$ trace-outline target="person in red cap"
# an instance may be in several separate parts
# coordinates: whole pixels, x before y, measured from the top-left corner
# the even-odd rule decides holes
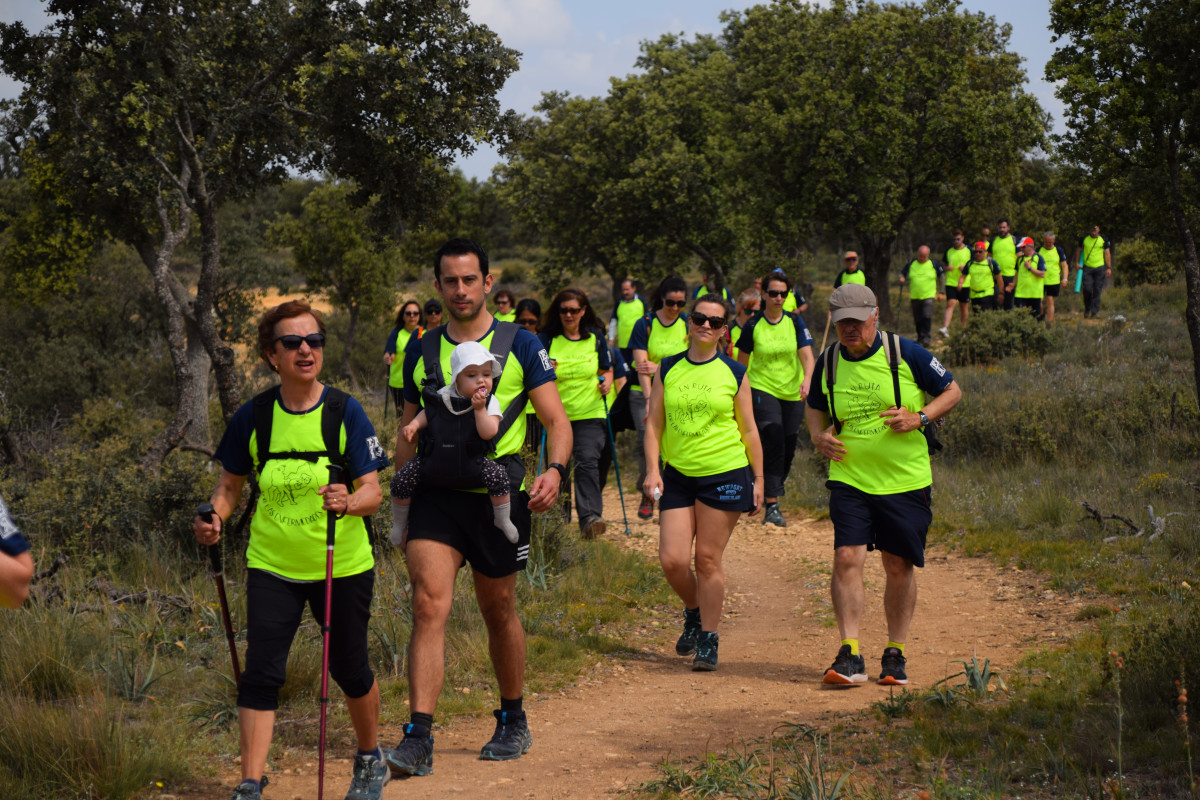
[[[1036,253],[1033,238],[1027,237],[1021,241],[1021,252],[1016,261],[1017,274],[1014,295],[1015,306],[1019,308],[1029,308],[1036,318],[1040,318],[1045,288],[1046,264],[1042,256]]]
[[[877,326],[879,315],[875,295],[868,287],[848,284],[835,290],[828,301],[839,340],[816,361],[807,402],[806,423],[816,450],[829,459],[829,514],[834,527],[834,559],[830,591],[842,642],[834,662],[824,673],[823,684],[853,686],[867,681],[865,662],[859,650],[859,626],[865,603],[863,570],[869,550],[879,549],[885,573],[884,607],[889,639],[883,651],[878,682],[889,686],[907,684],[905,646],[916,603],[915,567],[923,567],[927,531],[932,520],[930,444],[922,430],[951,410],[963,395],[949,371],[924,347],[891,333],[880,334]]]

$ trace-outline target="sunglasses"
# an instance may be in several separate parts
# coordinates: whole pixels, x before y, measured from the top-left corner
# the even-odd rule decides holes
[[[510,305],[510,300],[499,298],[494,301],[498,305]]]
[[[664,299],[664,305],[668,307],[679,308],[683,308],[686,304],[687,300],[676,300]]]
[[[844,259],[844,261],[849,262],[853,262],[858,260],[857,257],[848,257]]]
[[[560,307],[558,312],[562,315],[573,315],[581,313],[583,309],[580,307]]]
[[[955,242],[962,242],[964,238],[960,237],[956,237],[952,240]]]
[[[788,290],[766,290],[765,294],[766,293],[769,297],[776,298],[786,297]]]
[[[759,308],[756,306],[750,306],[742,309],[743,313],[749,314],[759,312]]]
[[[420,316],[420,312],[418,311],[407,311],[403,312],[404,316]]]
[[[518,320],[519,324],[526,326],[530,326],[537,325],[539,320],[535,317],[527,317],[525,318],[519,318]]]
[[[702,327],[706,325],[712,329],[717,330],[723,327],[727,324],[725,316],[707,316],[694,313],[689,317],[696,327]]]
[[[322,349],[326,339],[325,334],[319,333],[314,333],[306,336],[292,335],[285,335],[277,337],[274,341],[282,344],[285,350],[292,351],[298,350],[302,343],[307,343],[310,349]]]

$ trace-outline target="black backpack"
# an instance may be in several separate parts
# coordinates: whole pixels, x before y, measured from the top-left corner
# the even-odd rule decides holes
[[[842,422],[837,416],[834,404],[834,387],[836,380],[836,368],[838,361],[838,350],[840,343],[836,341],[827,347],[823,354],[823,366],[830,413],[836,433],[840,434],[843,426]],[[894,396],[894,407],[901,407],[901,395],[899,382],[900,338],[895,332],[882,331],[882,346],[887,359],[892,377]],[[930,455],[942,450],[944,446],[936,437],[935,427],[940,427],[941,419],[923,427],[921,431],[927,440]]]
[[[273,408],[278,387],[272,387],[256,395],[253,400],[253,425],[258,446],[258,461],[250,499],[234,530],[234,539],[240,537],[244,524],[255,510],[260,491],[259,478],[267,462],[272,459],[298,459],[316,463],[322,456],[345,471],[349,468],[349,461],[340,446],[340,433],[349,396],[346,392],[328,385],[321,409],[321,430],[325,451],[272,451],[270,446],[273,423]],[[374,545],[374,535],[370,517],[362,517],[370,540]],[[353,493],[353,487],[348,480],[346,484],[349,492]]]
[[[427,416],[427,427],[419,431],[418,446],[422,461],[422,479],[436,486],[459,489],[480,488],[479,477],[482,460],[494,453],[496,445],[527,407],[527,392],[523,389],[503,411],[497,434],[487,442],[479,437],[472,413],[457,415],[447,410],[438,392],[446,385],[440,363],[443,325],[424,334],[420,341],[425,376],[422,382],[422,404]],[[513,322],[497,321],[489,349],[500,364],[502,372],[499,381],[504,380],[504,368],[520,326]],[[511,485],[518,488],[524,479],[525,465],[519,454],[510,454],[496,459],[508,472]],[[453,402],[462,401],[460,407],[469,407],[469,399],[451,398]],[[498,390],[498,383],[493,385],[493,394]]]

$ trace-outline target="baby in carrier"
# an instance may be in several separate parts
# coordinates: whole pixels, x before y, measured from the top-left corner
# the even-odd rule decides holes
[[[518,532],[510,517],[510,478],[504,466],[487,457],[494,449],[492,442],[498,431],[502,414],[499,403],[491,392],[502,371],[496,357],[478,342],[470,341],[457,345],[451,355],[451,382],[434,393],[428,389],[422,392],[424,407],[401,431],[409,443],[420,433],[419,452],[395,472],[391,485],[393,524],[390,542],[399,547],[406,528],[413,493],[421,485],[460,489],[486,488],[492,502],[495,526],[514,544],[518,539]]]

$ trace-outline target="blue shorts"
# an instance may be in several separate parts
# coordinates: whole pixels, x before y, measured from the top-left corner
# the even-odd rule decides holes
[[[917,567],[923,567],[927,532],[932,521],[931,498],[931,487],[894,494],[873,495],[841,482],[831,480],[825,484],[830,490],[829,512],[834,528],[834,547],[867,545],[868,551],[878,549],[910,561]]]
[[[753,475],[749,466],[742,467],[715,475],[691,477],[684,475],[668,464],[662,472],[663,484],[663,494],[659,502],[659,511],[691,507],[698,501],[712,508],[729,511],[750,511],[754,510],[753,489]]]

